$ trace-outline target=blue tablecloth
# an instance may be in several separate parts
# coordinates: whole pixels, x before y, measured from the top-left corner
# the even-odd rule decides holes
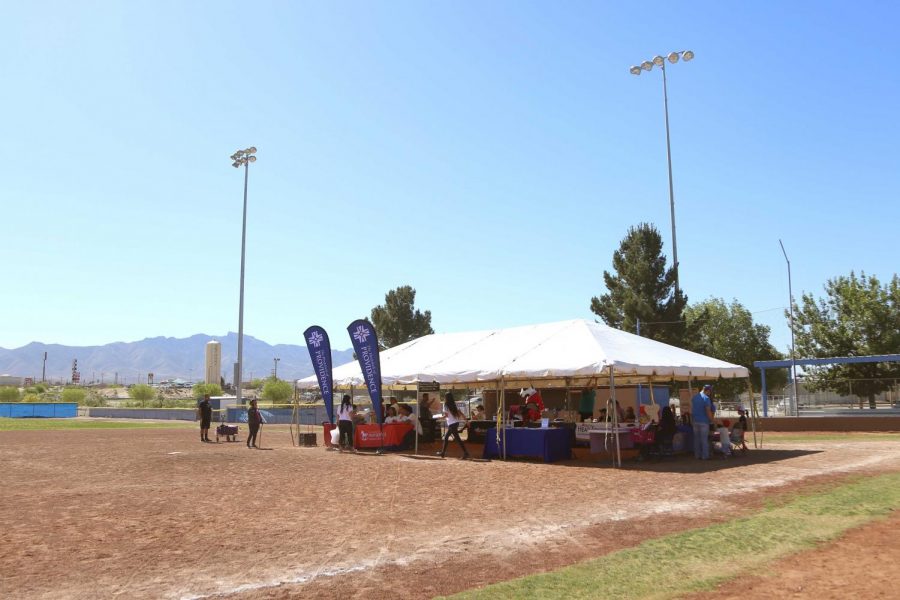
[[[505,432],[506,442],[506,453],[507,457],[518,456],[541,457],[546,463],[571,458],[571,431],[560,428],[545,429],[541,428],[507,428]],[[486,437],[483,454],[483,458],[497,458],[502,454],[497,444],[496,428],[490,428],[486,433]],[[503,439],[503,434],[501,430],[501,444]]]

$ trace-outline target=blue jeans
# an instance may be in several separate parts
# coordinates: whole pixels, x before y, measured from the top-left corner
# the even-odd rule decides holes
[[[709,423],[694,423],[693,425],[693,436],[694,454],[695,458],[709,459],[709,441],[708,437],[709,431]]]

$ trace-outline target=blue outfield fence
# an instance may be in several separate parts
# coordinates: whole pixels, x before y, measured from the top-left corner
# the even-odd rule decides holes
[[[0,403],[0,417],[13,418],[73,418],[77,416],[77,403]]]
[[[270,408],[260,407],[260,411],[268,424],[290,424],[293,413],[293,408]],[[328,419],[326,410],[324,406],[306,407],[300,407],[300,423],[307,425],[319,425]],[[247,413],[246,408],[236,407],[227,407],[226,421],[232,423],[247,423]]]
[[[88,412],[90,417],[107,418],[126,418],[141,419],[195,421],[196,416],[196,409],[192,408],[182,409],[127,408],[99,407],[91,407]]]

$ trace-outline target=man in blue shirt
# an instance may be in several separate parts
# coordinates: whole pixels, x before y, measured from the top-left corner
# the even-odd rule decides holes
[[[702,391],[692,398],[692,414],[693,434],[694,456],[698,459],[709,460],[709,441],[708,437],[710,424],[713,418],[710,395],[712,390],[712,386],[708,384],[703,386]]]

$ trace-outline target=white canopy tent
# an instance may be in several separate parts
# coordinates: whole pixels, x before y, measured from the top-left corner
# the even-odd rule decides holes
[[[419,383],[440,383],[442,389],[459,388],[494,387],[498,393],[498,445],[502,427],[505,389],[523,386],[546,387],[571,387],[609,385],[615,403],[615,385],[660,382],[749,378],[747,368],[618,330],[601,323],[579,319],[503,329],[428,335],[380,352],[382,384],[389,388],[415,387]],[[364,386],[364,379],[358,361],[352,361],[333,369],[333,384],[336,389]],[[318,384],[315,375],[297,381],[299,388],[316,388]],[[615,439],[615,461],[621,466],[617,435]],[[618,426],[615,411],[611,411],[614,431]]]
[[[456,333],[431,334],[380,352],[383,386],[401,386],[426,382],[438,382],[443,387],[481,387],[500,382],[509,387],[542,382],[552,385],[578,386],[614,378],[620,383],[648,383],[656,381],[678,381],[747,378],[750,372],[746,368],[618,330],[601,323],[581,319],[510,328]],[[364,385],[364,381],[358,362],[352,361],[334,369],[334,386],[344,387]],[[299,388],[317,388],[315,375],[297,381]]]

